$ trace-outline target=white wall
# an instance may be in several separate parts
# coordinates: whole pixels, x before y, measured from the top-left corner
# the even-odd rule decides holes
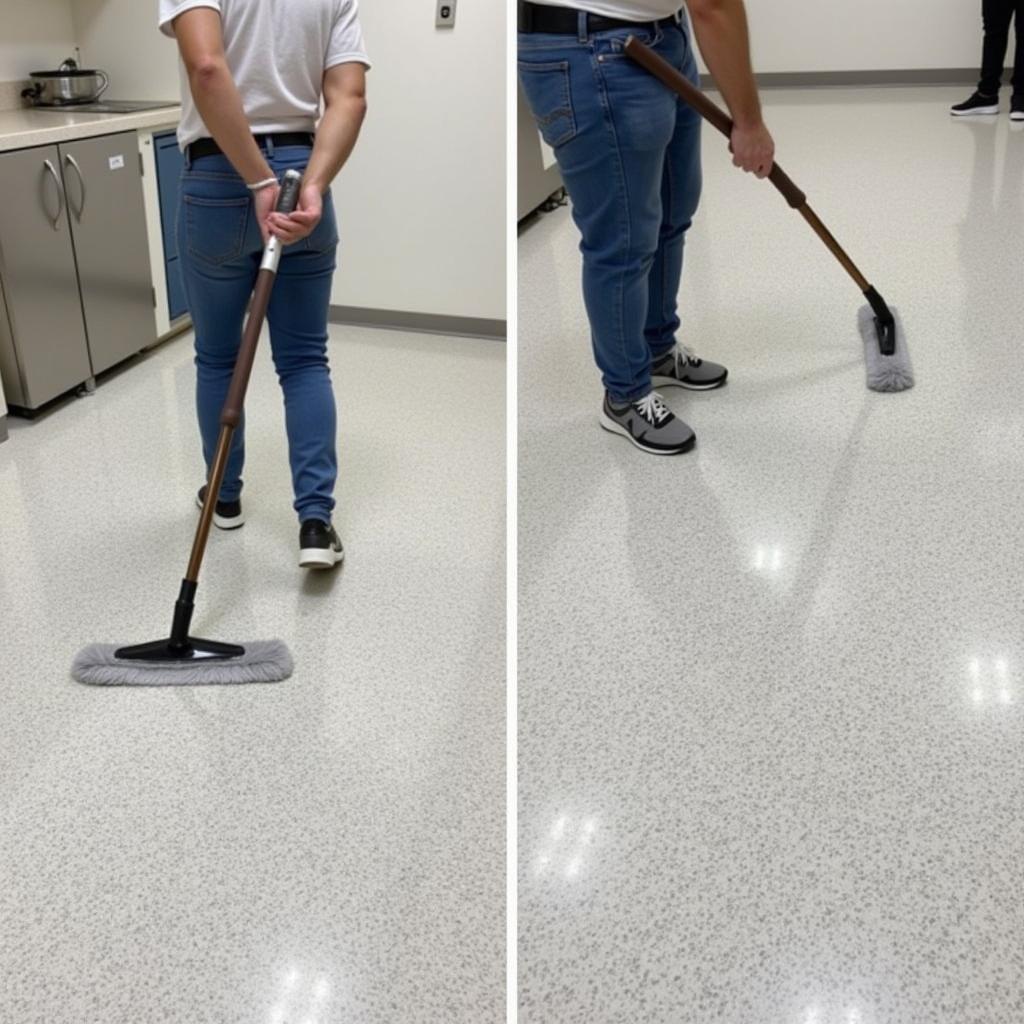
[[[55,68],[66,58],[73,55],[75,41],[69,0],[0,0],[0,81],[14,81],[26,79],[31,71]]]
[[[980,65],[982,32],[980,0],[808,0],[746,0],[751,27],[754,64],[757,72],[780,72],[973,68]]]
[[[361,0],[361,19],[374,66],[368,77],[369,112],[357,149],[333,188],[342,241],[332,303],[372,309],[494,319],[505,317],[505,55],[504,4],[498,0],[462,0],[455,29],[435,30],[433,0]],[[83,60],[110,72],[113,82],[109,95],[114,98],[160,99],[178,96],[176,49],[155,28],[157,0],[70,0]]]
[[[368,77],[368,115],[357,149],[333,188],[343,237],[332,301],[338,305],[497,319],[505,317],[505,5],[499,0],[461,0],[454,29],[435,30],[433,0],[362,0],[361,17],[373,68]]]
[[[111,76],[111,86],[106,94],[106,98],[141,100],[175,100],[179,95],[176,43],[160,33],[157,27],[157,0],[70,0],[75,33],[83,64],[105,70]]]

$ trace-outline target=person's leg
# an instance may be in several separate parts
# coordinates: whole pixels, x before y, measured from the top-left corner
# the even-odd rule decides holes
[[[645,333],[653,362],[673,349],[680,322],[678,315],[678,296],[683,266],[685,238],[699,204],[702,182],[700,141],[701,137],[701,117],[690,107],[681,101],[677,106],[676,127],[665,156],[662,180],[662,218],[657,252],[648,279],[648,310]],[[688,31],[681,29],[686,43],[678,68],[699,88],[699,73]]]
[[[196,404],[204,458],[208,472],[220,430],[219,419],[240,343],[245,312],[256,277],[261,242],[249,192],[224,156],[203,157],[183,170],[180,186],[177,228],[178,250],[186,296],[195,336]],[[236,431],[220,494],[221,501],[235,501],[241,496],[244,455],[244,419]]]
[[[629,402],[647,395],[651,390],[650,351],[644,337],[648,300],[648,276],[657,250],[662,214],[661,191],[665,153],[676,127],[676,98],[656,79],[625,55],[622,48],[629,30],[588,35],[582,18],[579,36],[519,35],[519,77],[543,136],[555,152],[582,239],[584,299],[590,323],[594,355],[608,393],[615,402]],[[680,32],[639,25],[632,33],[678,65],[684,45]]]
[[[1015,14],[1015,55],[1014,70],[1012,82],[1013,88],[1012,95],[1019,100],[1024,100],[1024,0],[1017,0]]]
[[[983,14],[984,36],[982,69],[978,92],[987,97],[997,96],[1001,87],[1005,61],[1008,45],[1010,26],[1016,0],[983,0]]]
[[[337,474],[336,435],[336,410],[327,355],[327,322],[338,235],[330,193],[326,196],[322,221],[307,238],[284,251],[268,309],[268,318],[273,358],[283,393],[295,508],[300,522],[315,518],[330,524],[335,503],[334,491]],[[302,170],[309,151],[278,150],[271,162],[278,174],[291,167]]]

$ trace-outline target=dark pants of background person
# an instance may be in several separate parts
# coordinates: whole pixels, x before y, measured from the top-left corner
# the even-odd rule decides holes
[[[1016,55],[1012,83],[1014,96],[1024,97],[1024,0],[983,0],[984,43],[983,52],[982,74],[978,90],[983,96],[994,96],[998,94],[1001,86],[1009,38],[1010,26],[1016,14]]]

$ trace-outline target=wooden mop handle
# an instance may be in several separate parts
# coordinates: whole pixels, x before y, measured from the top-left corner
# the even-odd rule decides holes
[[[185,586],[191,586],[193,594],[199,574],[235,431],[241,420],[245,396],[282,249],[280,240],[272,235],[265,246],[262,264],[258,273],[248,316],[227,395],[220,414],[220,430],[208,477],[206,492],[185,577]],[[288,169],[285,173],[275,210],[290,214],[297,207],[302,175],[297,171]],[[178,642],[185,642],[179,635]]]
[[[635,37],[630,36],[623,48],[628,55],[678,95],[727,138],[731,138],[734,124],[730,116],[698,89],[680,72]],[[806,196],[775,162],[768,177],[793,209],[799,209],[806,204]]]
[[[236,428],[240,421],[246,392],[275,277],[281,245],[278,239],[272,235],[265,248],[263,264],[258,274],[243,335],[230,385],[220,416],[221,425]],[[285,175],[275,208],[276,212],[292,213],[297,205],[302,175],[298,171],[288,170]]]

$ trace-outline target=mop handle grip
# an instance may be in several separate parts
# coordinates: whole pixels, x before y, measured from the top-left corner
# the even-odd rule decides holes
[[[290,214],[297,208],[302,177],[299,171],[289,169],[285,173],[278,197],[275,212]]]
[[[630,36],[623,47],[626,54],[665,84],[726,137],[731,138],[734,124],[730,116],[690,82],[684,75],[635,37]],[[806,196],[785,173],[778,164],[774,163],[768,177],[793,209],[798,209],[806,204]]]

